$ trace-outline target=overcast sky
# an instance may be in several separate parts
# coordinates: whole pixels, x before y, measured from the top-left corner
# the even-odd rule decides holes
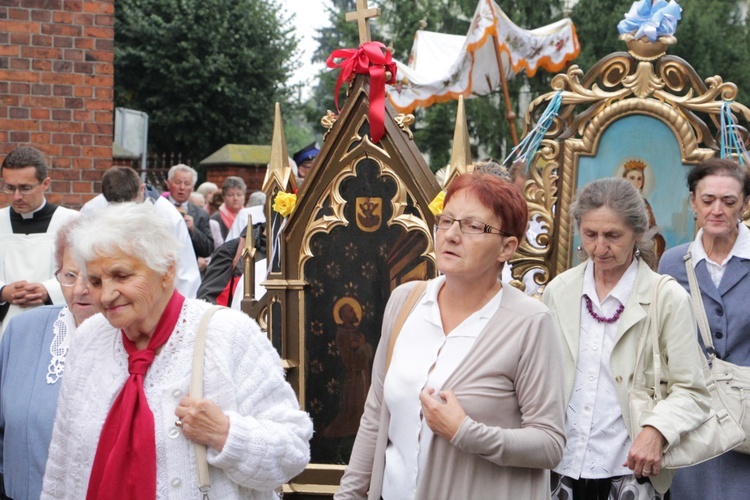
[[[324,62],[313,65],[311,61],[312,55],[317,46],[313,37],[317,34],[316,30],[328,24],[326,12],[324,7],[328,4],[327,0],[288,0],[281,5],[290,13],[295,14],[294,22],[300,42],[299,47],[301,54],[299,60],[301,65],[292,77],[291,84],[302,83],[311,83],[317,71],[325,67]]]

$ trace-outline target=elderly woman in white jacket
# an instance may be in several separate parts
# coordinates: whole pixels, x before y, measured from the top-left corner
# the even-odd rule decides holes
[[[229,310],[219,310],[210,321],[206,337],[203,399],[191,398],[188,393],[193,359],[193,349],[198,323],[210,304],[182,297],[173,286],[178,253],[177,244],[165,223],[154,219],[147,207],[131,204],[110,206],[82,223],[72,236],[74,256],[80,263],[102,313],[91,318],[78,330],[78,340],[68,354],[68,372],[63,382],[44,481],[42,498],[170,498],[181,499],[200,498],[194,442],[207,445],[212,499],[273,498],[275,489],[302,471],[308,462],[312,426],[308,415],[300,410],[292,388],[286,383],[278,355],[255,322],[243,314]]]

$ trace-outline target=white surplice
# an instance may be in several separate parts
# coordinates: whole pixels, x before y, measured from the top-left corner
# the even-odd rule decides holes
[[[56,208],[46,233],[20,234],[13,233],[10,218],[10,207],[0,208],[0,287],[18,281],[24,280],[30,283],[42,283],[45,287],[53,304],[63,304],[64,300],[60,286],[54,277],[56,269],[54,254],[55,250],[55,240],[57,232],[71,217],[78,217],[78,212],[62,207]],[[0,336],[10,318],[28,309],[11,304],[7,313],[0,326]]]

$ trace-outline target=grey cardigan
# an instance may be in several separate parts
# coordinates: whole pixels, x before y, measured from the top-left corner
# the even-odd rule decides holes
[[[427,469],[421,471],[415,498],[443,499],[456,498],[489,499],[504,498],[549,499],[549,469],[555,467],[561,459],[565,440],[563,374],[561,350],[551,313],[544,305],[509,286],[505,286],[500,305],[466,357],[444,384],[444,388],[454,390],[467,415],[451,442],[437,436],[432,437]],[[381,338],[374,361],[372,382],[349,464],[335,499],[367,498],[379,500],[381,493],[390,418],[387,406],[383,404],[383,384],[385,376],[385,361],[392,328],[401,306],[414,284],[410,282],[394,290],[385,311]]]

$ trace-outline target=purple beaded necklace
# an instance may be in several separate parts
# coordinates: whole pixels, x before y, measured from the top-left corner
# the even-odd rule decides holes
[[[588,295],[584,294],[584,299],[586,303],[587,309],[589,313],[597,322],[610,324],[616,322],[619,318],[624,309],[624,305],[621,303],[617,310],[613,316],[609,318],[598,315],[593,309],[592,302]]]

